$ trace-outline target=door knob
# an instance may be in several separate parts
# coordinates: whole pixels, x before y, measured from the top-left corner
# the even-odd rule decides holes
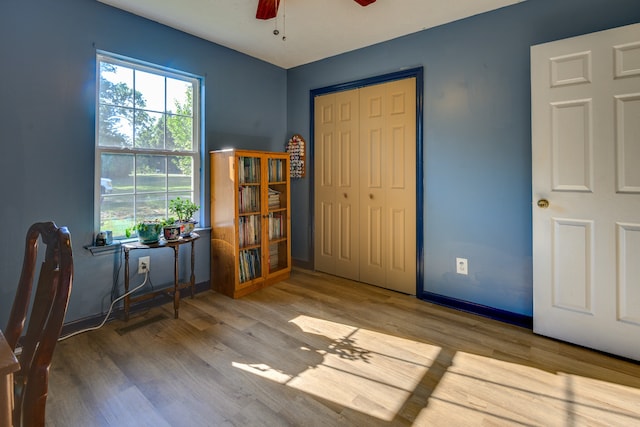
[[[537,203],[538,207],[543,208],[548,208],[549,206],[549,201],[546,199],[540,199]]]
[[[369,198],[372,200],[374,198],[373,194],[369,194]]]
[[[347,196],[348,198],[347,193],[343,193],[343,196],[346,200]]]

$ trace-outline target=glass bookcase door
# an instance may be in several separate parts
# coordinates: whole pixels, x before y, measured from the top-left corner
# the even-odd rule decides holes
[[[287,161],[283,158],[268,158],[268,225],[268,271],[271,273],[287,268],[289,263],[288,251],[289,245],[287,231],[289,226],[288,221],[289,216],[287,195],[289,194],[288,190],[287,173]]]
[[[239,252],[239,283],[247,282],[262,276],[262,232],[261,173],[261,159],[257,157],[238,156],[238,230]]]

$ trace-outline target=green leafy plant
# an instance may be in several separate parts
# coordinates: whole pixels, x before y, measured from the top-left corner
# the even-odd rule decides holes
[[[192,220],[194,214],[200,207],[190,200],[188,199],[184,199],[177,197],[169,201],[169,211],[173,214],[177,216],[179,222],[186,222]]]
[[[157,235],[159,235],[166,220],[143,220],[130,227],[125,230],[125,234],[128,239],[135,231],[139,234],[153,231]]]
[[[169,217],[169,218],[162,220],[161,223],[163,227],[173,225],[176,223],[176,219],[173,217]]]

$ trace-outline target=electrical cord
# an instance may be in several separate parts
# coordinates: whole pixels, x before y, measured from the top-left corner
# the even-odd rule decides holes
[[[152,291],[154,291],[155,290],[154,285],[151,280],[151,278],[149,278],[149,284]]]
[[[138,286],[117,298],[113,300],[105,317],[101,323],[97,326],[80,330],[59,338],[58,341],[62,341],[67,339],[73,336],[78,335],[85,332],[96,330],[100,328],[105,324],[109,317],[112,311],[115,304],[119,301],[141,288],[149,282],[150,282],[149,275],[149,269],[147,268],[145,272],[145,278],[143,282]]]

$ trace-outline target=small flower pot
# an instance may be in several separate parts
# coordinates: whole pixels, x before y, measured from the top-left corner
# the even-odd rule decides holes
[[[183,237],[190,237],[191,233],[195,228],[196,221],[180,221],[179,224],[181,228],[180,235]]]
[[[170,241],[174,241],[179,240],[181,233],[181,225],[179,224],[173,224],[171,225],[167,225],[163,227],[163,236],[165,240]]]
[[[162,224],[154,222],[149,223],[145,223],[137,228],[138,238],[141,243],[146,244],[155,243],[159,241],[159,236],[162,230]]]

